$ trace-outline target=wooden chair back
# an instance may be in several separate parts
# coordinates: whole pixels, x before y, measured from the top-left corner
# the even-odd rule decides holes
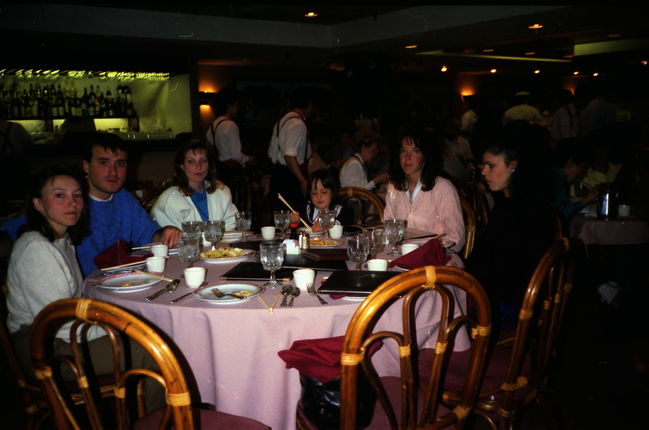
[[[487,419],[493,429],[497,428],[496,420],[500,422],[500,428],[510,428],[518,409],[534,399],[542,400],[553,366],[556,350],[557,341],[568,298],[572,289],[574,269],[574,262],[568,238],[561,238],[544,254],[536,268],[529,283],[520,309],[517,326],[513,338],[499,342],[496,348],[510,348],[506,354],[493,354],[507,359],[505,376],[498,387],[491,391],[482,391],[478,404],[480,414]],[[493,368],[501,368],[497,363]]]
[[[59,366],[66,366],[75,374],[78,387],[84,398],[85,426],[94,430],[103,429],[99,405],[95,399],[92,375],[85,374],[83,344],[90,327],[97,326],[106,331],[112,344],[115,410],[116,427],[121,430],[131,428],[130,406],[127,402],[127,395],[137,380],[139,389],[142,377],[152,378],[165,387],[167,406],[159,428],[165,428],[172,424],[176,430],[194,428],[190,405],[190,396],[180,364],[169,346],[156,331],[135,316],[113,305],[87,299],[62,299],[50,304],[39,313],[32,326],[31,347],[34,370],[49,403],[54,421],[59,430],[81,428],[78,411],[71,408],[63,385],[56,376]],[[160,372],[147,369],[131,368],[125,371],[120,359],[120,339],[124,336],[136,342],[152,357]],[[72,356],[59,356],[52,353],[52,344],[55,333],[66,323],[71,323],[70,330]],[[138,411],[142,414],[142,404]]]
[[[377,396],[380,404],[387,414],[391,428],[413,429],[423,427],[434,429],[456,426],[461,428],[473,406],[479,389],[489,337],[491,320],[489,302],[483,289],[477,280],[461,269],[444,266],[427,266],[401,274],[384,283],[365,299],[353,316],[346,333],[341,358],[342,369],[341,380],[341,429],[346,430],[356,429],[357,402],[357,383],[361,366]],[[468,329],[473,339],[461,400],[454,409],[444,414],[439,414],[438,403],[443,383],[445,365],[453,349],[454,340],[461,331]],[[418,350],[416,338],[415,308],[424,294],[433,294],[440,305],[439,328],[428,380],[423,382],[418,381]],[[394,342],[398,348],[400,359],[401,411],[395,412],[367,353],[370,345],[379,340]],[[373,332],[376,323],[390,306],[401,306],[402,326],[392,331]],[[471,300],[475,308],[474,316],[454,312],[462,308],[462,304],[455,301],[456,296],[451,286],[466,293],[467,300]],[[426,393],[420,409],[416,406],[419,389]],[[397,422],[396,413],[401,415],[401,427]]]
[[[463,214],[465,226],[465,243],[462,252],[462,257],[465,259],[469,257],[475,245],[477,226],[475,213],[471,204],[466,198],[460,197],[461,206]]]
[[[157,187],[152,187],[145,190],[144,195],[141,200],[141,203],[147,213],[150,213],[153,206],[159,197],[166,189],[170,187],[173,183],[172,179],[166,179]]]
[[[380,223],[382,218],[385,207],[384,201],[376,194],[363,188],[350,186],[339,189],[338,196],[343,204],[354,210],[354,224],[359,225],[375,225]]]

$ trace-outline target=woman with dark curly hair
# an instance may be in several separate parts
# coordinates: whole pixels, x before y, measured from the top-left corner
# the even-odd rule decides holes
[[[152,216],[159,225],[172,225],[180,229],[184,221],[199,221],[224,220],[226,230],[233,230],[236,226],[235,215],[238,209],[232,202],[230,189],[217,178],[215,158],[211,147],[201,142],[193,141],[182,147],[177,153],[174,160],[175,174],[174,185],[163,192],[157,200],[152,209]]]
[[[419,128],[405,131],[401,136],[398,157],[392,157],[399,162],[393,166],[391,180],[388,186],[385,211],[383,215],[383,219],[407,219],[407,227],[439,234],[445,233],[447,239],[455,243],[453,249],[458,251],[462,249],[465,239],[465,230],[460,200],[455,186],[447,179],[441,176],[443,159],[441,141],[434,133],[425,129]]]

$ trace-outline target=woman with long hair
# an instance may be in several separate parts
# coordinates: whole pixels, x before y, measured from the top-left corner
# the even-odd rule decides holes
[[[441,176],[443,159],[441,141],[433,132],[422,128],[415,128],[401,133],[398,157],[394,157],[391,179],[387,189],[385,209],[383,219],[407,219],[407,227],[438,234],[445,234],[447,239],[455,243],[452,248],[458,251],[462,249],[465,239],[465,230],[460,200],[455,186],[447,179]]]
[[[176,154],[174,162],[175,174],[174,185],[163,192],[152,207],[152,216],[159,225],[172,225],[180,229],[184,221],[199,221],[224,220],[226,230],[234,230],[236,225],[235,215],[238,208],[233,204],[230,189],[217,178],[215,158],[211,147],[201,142],[193,141],[182,147]]]

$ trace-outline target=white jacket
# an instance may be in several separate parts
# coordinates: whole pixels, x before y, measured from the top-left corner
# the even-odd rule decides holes
[[[200,215],[190,196],[185,196],[177,186],[173,186],[163,192],[155,203],[151,211],[151,215],[160,226],[166,226],[171,225],[180,229],[183,222],[188,221],[201,221]],[[207,196],[208,211],[210,220],[223,220],[225,223],[225,230],[234,230],[236,227],[236,222],[235,215],[238,211],[236,207],[232,202],[231,192],[227,186],[223,185]]]

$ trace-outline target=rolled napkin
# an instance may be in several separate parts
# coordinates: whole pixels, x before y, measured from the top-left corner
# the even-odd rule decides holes
[[[279,357],[286,362],[286,368],[294,368],[306,376],[316,379],[323,384],[339,377],[341,370],[340,361],[344,336],[328,338],[309,339],[294,341],[289,350],[283,350],[278,352]],[[372,345],[370,354],[375,353],[382,345],[382,343],[377,343]]]
[[[124,240],[120,239],[114,244],[102,251],[95,257],[94,261],[97,268],[101,268],[130,263],[133,262],[143,260],[153,255],[152,253],[133,255],[130,254],[130,244]]]
[[[429,265],[439,266],[444,265],[452,258],[446,254],[446,250],[438,239],[431,239],[416,249],[390,262],[388,266],[392,267],[396,266],[410,270]]]

